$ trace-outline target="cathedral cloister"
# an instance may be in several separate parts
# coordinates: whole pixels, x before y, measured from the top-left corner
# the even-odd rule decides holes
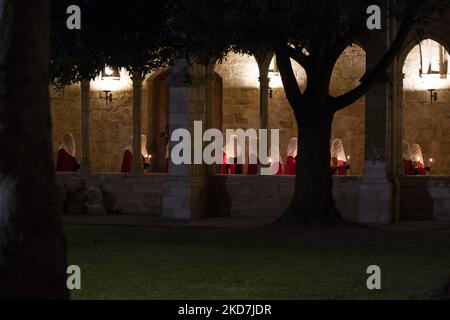
[[[123,68],[116,77],[108,77],[106,72],[90,83],[72,86],[58,92],[50,88],[54,154],[56,162],[63,134],[73,133],[75,158],[82,164],[79,172],[57,172],[58,185],[65,204],[65,211],[70,214],[132,214],[162,216],[168,218],[189,219],[208,216],[278,217],[289,203],[294,188],[294,176],[284,174],[272,176],[248,175],[245,169],[241,174],[222,174],[217,166],[195,165],[165,166],[168,138],[174,129],[182,127],[192,130],[193,121],[203,121],[207,128],[216,128],[224,132],[228,129],[279,129],[280,160],[286,164],[289,140],[294,137],[299,139],[295,119],[284,92],[273,54],[269,53],[258,57],[229,53],[223,62],[212,67],[187,66],[181,62],[172,67],[150,74],[137,86]],[[448,67],[450,40],[437,26],[419,40],[411,38],[384,81],[376,84],[366,97],[337,113],[333,121],[332,138],[342,140],[348,171],[334,176],[335,200],[343,216],[349,220],[370,223],[387,223],[411,220],[450,219],[450,83]],[[386,46],[386,34],[381,32],[373,40],[348,47],[338,60],[333,73],[330,89],[330,95],[340,95],[357,86],[367,67],[374,66],[381,47]],[[145,147],[150,159],[145,171],[134,168],[131,172],[121,172],[124,152],[131,136],[139,139],[142,134],[146,136]],[[300,88],[306,87],[306,75],[301,66],[293,62],[295,74]],[[418,163],[412,172],[406,172],[404,160]],[[415,144],[421,147],[420,157],[410,150]],[[409,145],[409,158],[405,159],[405,142]],[[136,104],[136,89],[140,95]]]

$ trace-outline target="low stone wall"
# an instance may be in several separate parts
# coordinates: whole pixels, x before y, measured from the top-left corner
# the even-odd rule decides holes
[[[209,177],[208,186],[208,214],[213,216],[252,217],[279,217],[288,206],[294,190],[294,176],[262,176],[218,175]],[[347,219],[353,221],[357,221],[358,211],[358,192],[360,177],[334,177],[334,194],[337,205],[343,216]]]
[[[160,216],[162,209],[162,198],[164,182],[167,176],[163,174],[130,175],[126,174],[100,173],[95,173],[88,175],[84,175],[72,173],[58,173],[56,178],[61,203],[66,214],[90,214],[94,215],[111,214],[150,215]]]
[[[400,181],[400,206],[401,210],[400,219],[402,221],[427,220],[442,220],[440,221],[450,220],[450,177],[429,176],[427,177],[403,177]]]
[[[206,188],[195,188],[194,192],[179,188],[181,181],[177,177],[164,174],[151,174],[139,175],[94,173],[89,175],[57,173],[57,183],[61,204],[66,214],[90,214],[94,215],[117,214],[164,216],[175,218],[189,218],[189,213],[184,213],[177,209],[182,201],[189,201],[191,211],[205,212],[207,217],[259,217],[274,218],[280,216],[291,200],[294,188],[294,176],[265,176],[223,175],[209,176],[203,184]],[[450,220],[450,177],[405,177],[400,180],[400,221],[427,220]],[[346,220],[358,221],[358,196],[362,177],[348,176],[346,177],[334,177],[333,191],[338,208]],[[189,181],[189,185],[199,184],[195,181]],[[201,214],[195,217],[205,216]]]

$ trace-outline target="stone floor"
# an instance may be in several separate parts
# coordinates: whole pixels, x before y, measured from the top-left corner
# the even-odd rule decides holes
[[[65,215],[63,218],[63,224],[86,225],[140,226],[145,227],[194,227],[217,228],[248,227],[260,226],[271,223],[274,219],[262,218],[246,218],[236,217],[214,218],[207,218],[195,220],[182,220],[164,219],[160,217],[150,216],[122,215],[94,216],[78,215]],[[450,232],[450,222],[428,221],[415,221],[413,222],[404,222],[387,225],[379,228],[387,230],[412,231]]]
[[[221,218],[209,218],[194,220],[183,220],[165,219],[160,217],[148,216],[119,215],[97,216],[72,215],[65,215],[63,218],[63,224],[92,225],[106,225],[129,226],[160,227],[196,227],[217,228],[240,227],[249,227],[265,225],[273,221],[273,219],[263,218],[239,218],[235,217]]]

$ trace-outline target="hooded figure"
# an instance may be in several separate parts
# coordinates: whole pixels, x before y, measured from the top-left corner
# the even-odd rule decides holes
[[[257,139],[253,138],[250,138],[249,147],[249,159],[247,169],[247,174],[250,175],[256,175],[258,172],[259,159],[258,158],[258,150]]]
[[[133,148],[134,141],[133,136],[130,136],[128,142],[127,147],[126,147],[124,152],[123,159],[122,163],[121,170],[122,173],[126,173],[131,172],[133,159]]]
[[[63,135],[58,151],[57,163],[56,170],[62,172],[76,172],[81,168],[75,157],[76,153],[75,141],[72,133],[67,132]]]
[[[282,175],[283,173],[283,163],[281,159],[279,149],[278,147],[274,147],[271,151],[270,163],[271,173],[273,175]]]
[[[333,175],[347,175],[346,164],[346,155],[345,153],[343,144],[341,139],[334,139],[332,143],[330,152],[331,154],[331,167],[336,169],[333,173]]]
[[[424,161],[422,151],[420,145],[414,143],[411,147],[411,156],[414,169],[414,174],[419,175],[423,175],[421,176],[427,175],[426,173]]]
[[[147,143],[147,139],[146,135],[142,134],[141,137],[141,155],[145,158],[150,158],[150,156],[147,150],[147,146],[146,148]]]
[[[134,144],[134,140],[133,136],[130,136],[127,146],[125,149],[121,168],[121,172],[126,173],[131,172],[133,159]],[[148,153],[148,152],[146,148],[146,137],[145,135],[141,135],[141,152],[143,164],[144,169],[146,166],[146,164],[148,164],[151,157]]]
[[[243,165],[238,163],[238,158],[241,154],[242,150],[241,146],[237,142],[237,136],[234,134],[230,136],[229,142],[227,138],[226,144],[223,149],[223,159],[221,169],[221,174],[243,174]]]
[[[287,160],[286,164],[285,173],[287,175],[295,175],[296,173],[296,161],[298,146],[298,142],[297,138],[291,138],[288,145],[287,154]]]
[[[403,162],[404,174],[407,175],[413,175],[414,173],[414,168],[412,160],[410,146],[408,142],[407,141],[403,141],[402,146],[402,154]]]

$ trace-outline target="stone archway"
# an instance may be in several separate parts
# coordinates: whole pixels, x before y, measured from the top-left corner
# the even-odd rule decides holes
[[[426,77],[419,77],[419,70],[422,66],[420,62],[422,55],[423,72],[427,73],[429,57],[425,57],[429,52],[430,42],[434,46],[442,46],[448,54],[450,45],[440,37],[432,34],[426,34],[419,40],[415,39],[407,44],[399,57],[395,76],[397,80],[395,108],[396,120],[393,124],[393,131],[396,137],[394,147],[396,151],[393,159],[400,185],[399,200],[399,213],[397,220],[403,221],[418,220],[431,220],[436,219],[435,204],[436,200],[430,191],[430,182],[435,181],[447,181],[449,173],[447,164],[450,154],[445,149],[449,142],[446,134],[450,116],[449,100],[450,84],[448,71],[442,86],[435,87],[427,83]],[[424,166],[430,165],[430,158],[434,159],[431,176],[406,176],[403,168],[402,145],[403,139],[411,144],[418,143],[422,147]],[[438,93],[438,101],[432,101],[429,90],[432,86]]]

